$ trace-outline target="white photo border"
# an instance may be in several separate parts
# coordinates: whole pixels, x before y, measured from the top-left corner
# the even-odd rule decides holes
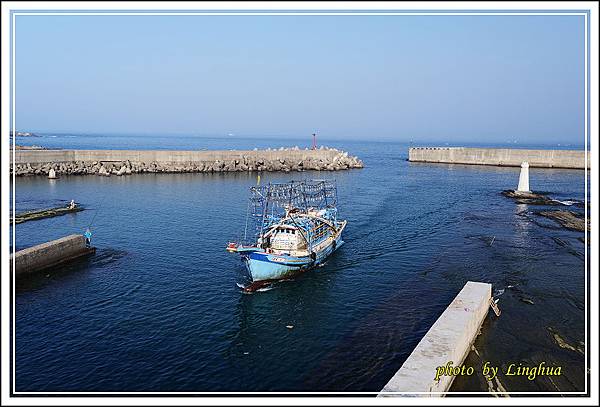
[[[499,3],[469,3],[459,2],[457,11],[448,11],[458,4],[443,2],[417,2],[413,3],[381,2],[350,2],[346,3],[328,2],[204,2],[197,3],[183,2],[149,2],[145,4],[159,11],[154,11],[137,2],[126,2],[115,4],[104,2],[48,2],[34,2],[27,4],[19,2],[3,2],[2,7],[2,58],[5,62],[6,29],[10,27],[10,68],[7,74],[5,63],[2,68],[2,134],[8,133],[8,125],[16,135],[16,41],[15,28],[17,16],[63,15],[68,16],[107,15],[217,15],[221,16],[292,15],[312,16],[317,15],[396,15],[401,16],[456,15],[485,16],[496,15],[513,16],[517,15],[584,16],[584,99],[584,145],[587,152],[592,146],[591,163],[585,158],[587,168],[591,170],[592,180],[598,181],[598,145],[590,142],[591,133],[598,137],[597,110],[591,118],[590,101],[598,108],[597,75],[590,77],[590,71],[598,73],[597,35],[591,36],[591,31],[598,32],[597,7],[587,2],[558,2],[565,10],[557,9],[557,2],[505,3],[501,4],[519,8],[502,10]],[[5,349],[10,349],[10,396],[27,397],[17,399],[29,402],[33,401],[27,396],[50,396],[44,402],[76,400],[73,396],[131,396],[138,397],[159,396],[156,400],[165,400],[163,396],[250,396],[255,400],[264,395],[271,396],[263,400],[270,404],[273,396],[374,396],[380,392],[16,392],[14,379],[15,375],[14,365],[15,337],[11,335],[8,347],[5,338],[7,325],[13,334],[15,327],[15,291],[14,270],[7,270],[2,263],[2,353],[6,356]],[[551,395],[593,396],[598,397],[597,381],[592,380],[592,373],[597,377],[597,360],[590,361],[590,349],[598,349],[597,324],[595,332],[590,329],[589,321],[598,321],[598,277],[593,274],[591,264],[598,265],[598,252],[590,253],[589,234],[585,234],[586,308],[585,329],[586,333],[585,350],[585,365],[587,374],[584,392],[501,392],[496,394],[532,396]],[[589,171],[585,169],[585,214],[587,223],[588,197],[598,197],[597,185],[591,185],[592,193],[588,190]],[[448,393],[385,392],[386,396],[399,395],[443,395]],[[597,216],[592,216],[591,242],[598,242]],[[8,166],[8,141],[2,137],[2,162]],[[2,167],[2,197],[4,203],[9,171],[5,171]],[[377,404],[395,404],[401,399],[393,397],[378,398]],[[8,230],[7,208],[3,204],[2,215],[2,231]],[[12,190],[11,206],[15,208],[15,174],[13,170],[11,186]],[[449,392],[453,395],[491,395],[487,392]],[[10,314],[5,313],[6,285],[8,282]],[[2,386],[5,390],[5,368],[6,358],[2,357]],[[5,7],[14,6],[10,11],[10,24],[5,24]],[[10,89],[8,106],[5,93],[7,76]],[[2,239],[2,253],[8,253],[7,239]],[[411,404],[421,404],[421,398],[410,397]],[[15,223],[13,222],[12,247],[15,248]],[[552,405],[552,399],[543,399],[543,404]],[[129,397],[118,400],[125,403],[133,399]],[[452,398],[463,403],[471,399]],[[12,157],[14,162],[15,152],[13,136]],[[595,14],[593,28],[591,18],[592,10]],[[344,404],[351,404],[349,398],[344,398]],[[590,46],[590,41],[596,42],[595,49]],[[62,400],[53,396],[70,396]],[[190,11],[189,6],[203,11]],[[10,325],[6,323],[6,316],[10,317]],[[10,114],[5,121],[7,108]],[[3,389],[2,402],[6,401]],[[485,401],[496,404],[493,399]],[[78,399],[87,403],[89,399]],[[597,318],[589,319],[594,313]],[[181,10],[163,11],[175,8]],[[192,404],[199,399],[192,398]],[[596,86],[591,86],[592,81],[596,82]],[[526,399],[534,401],[538,397]],[[237,398],[241,403],[245,398]],[[290,399],[283,399],[289,404]]]

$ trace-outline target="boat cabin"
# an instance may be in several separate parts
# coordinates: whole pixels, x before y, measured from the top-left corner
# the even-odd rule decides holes
[[[295,227],[287,225],[278,225],[276,228],[272,229],[269,236],[270,238],[270,248],[277,250],[287,250],[291,251],[298,250],[305,250],[307,246],[304,238],[298,229]]]

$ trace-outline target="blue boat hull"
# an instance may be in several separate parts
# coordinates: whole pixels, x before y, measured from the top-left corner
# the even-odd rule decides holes
[[[287,278],[315,267],[325,262],[328,257],[344,243],[341,239],[341,232],[334,241],[318,253],[317,251],[314,261],[310,256],[302,257],[296,257],[271,254],[263,252],[253,252],[243,257],[251,277],[254,282],[266,280],[275,280]]]

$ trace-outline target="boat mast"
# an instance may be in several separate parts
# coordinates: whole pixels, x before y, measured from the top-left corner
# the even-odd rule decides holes
[[[260,235],[258,236],[262,237],[264,232],[265,225],[266,219],[268,212],[269,200],[271,193],[271,183],[269,182],[267,189],[266,197],[264,197],[263,212],[262,217]]]
[[[305,187],[306,183],[304,182],[302,182],[302,194],[304,205],[304,211],[306,211],[308,210],[308,206],[306,194],[306,189]]]
[[[246,244],[248,243],[247,237],[248,221],[250,213],[250,209],[251,201],[248,201],[247,207],[247,211],[245,224],[244,233],[243,243]]]

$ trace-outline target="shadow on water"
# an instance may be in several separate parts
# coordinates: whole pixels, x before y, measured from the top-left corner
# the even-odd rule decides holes
[[[298,275],[292,279],[275,283],[270,289],[249,294],[240,294],[235,310],[237,325],[226,333],[226,339],[229,344],[224,354],[226,362],[237,372],[236,388],[245,391],[251,390],[280,391],[300,391],[304,388],[300,378],[307,367],[315,363],[323,345],[314,334],[319,326],[326,326],[329,316],[325,311],[334,300],[335,295],[331,290],[337,277],[334,261],[330,260],[325,266]],[[269,374],[265,375],[263,369],[268,366]],[[256,380],[258,375],[262,378],[259,385]]]
[[[124,251],[111,249],[97,249],[96,253],[86,256],[74,259],[64,264],[47,268],[17,281],[15,286],[17,294],[24,291],[40,289],[50,284],[59,284],[64,283],[70,280],[82,278],[82,274],[85,274],[94,269],[101,269],[110,263],[117,262],[128,253]]]
[[[440,292],[433,286],[428,286],[421,280],[403,289],[380,303],[368,314],[350,325],[351,329],[343,336],[338,345],[329,350],[316,367],[303,375],[304,387],[321,391],[377,391],[383,387],[398,368],[406,359],[418,342],[445,307],[445,301],[452,299],[439,296]],[[433,300],[424,304],[418,298],[423,295]],[[339,369],[340,364],[344,364],[344,369]]]

